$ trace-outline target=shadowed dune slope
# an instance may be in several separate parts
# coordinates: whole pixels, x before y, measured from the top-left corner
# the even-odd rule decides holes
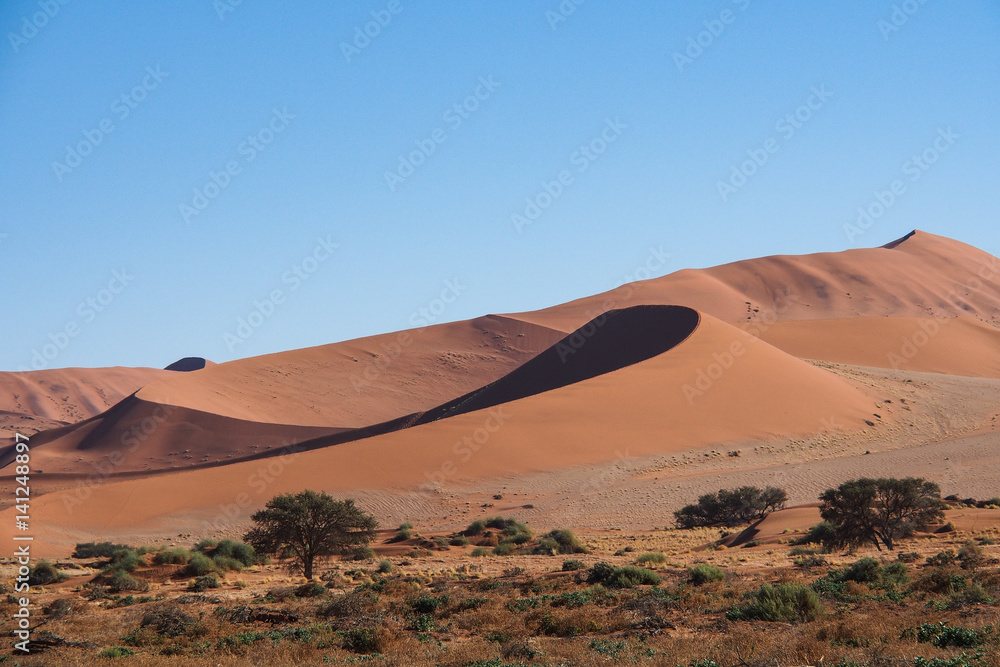
[[[137,396],[148,402],[189,408],[241,420],[290,425],[359,428],[424,411],[496,380],[561,339],[564,333],[502,316],[486,316],[475,319],[303,349],[248,358],[211,366],[192,374],[181,374],[144,386]]]
[[[787,321],[760,328],[760,339],[794,356],[846,364],[979,377],[1000,378],[1000,330],[969,318],[931,318],[883,317],[879,318],[847,318],[830,320]]]
[[[429,411],[417,423],[424,423],[494,406],[566,386],[640,362],[667,351],[687,338],[699,324],[699,314],[692,309],[674,306],[637,306],[626,309],[610,311],[594,319],[553,346],[495,382]]]
[[[255,456],[266,456],[295,443],[338,432],[344,429],[249,422],[180,407],[151,403],[132,395],[104,413],[83,423],[43,432],[31,438],[33,466],[50,474],[75,474],[83,477],[96,472],[105,477],[111,474],[154,471],[224,463]],[[7,465],[10,453],[0,464]],[[9,467],[4,473],[11,474]]]
[[[71,543],[81,535],[143,534],[170,526],[171,532],[197,531],[245,524],[250,514],[275,494],[310,488],[341,494],[358,489],[395,489],[445,487],[453,480],[481,479],[508,473],[558,469],[627,457],[676,452],[701,445],[822,431],[832,422],[849,429],[859,427],[872,410],[873,400],[845,380],[795,358],[717,319],[703,315],[691,335],[665,352],[621,368],[518,400],[374,437],[272,459],[108,483],[89,490],[89,498],[79,502],[74,490],[56,491],[33,500],[33,512],[46,544]],[[220,507],[236,508],[220,521]]]
[[[884,247],[795,256],[780,255],[740,261],[711,268],[682,270],[662,277],[630,284],[608,292],[537,311],[511,316],[569,332],[606,310],[642,304],[675,304],[687,306],[731,323],[861,317],[972,317],[1000,328],[1000,259],[959,241],[918,231]]]
[[[101,413],[150,382],[173,375],[170,371],[150,368],[111,367],[107,368],[73,368],[20,372],[0,372],[0,429],[21,430],[29,435],[37,431],[79,422]]]

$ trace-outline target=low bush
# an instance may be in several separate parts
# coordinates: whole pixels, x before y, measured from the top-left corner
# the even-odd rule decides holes
[[[113,592],[120,592],[131,591],[144,592],[149,590],[149,583],[144,580],[138,579],[127,572],[122,570],[116,570],[111,574],[106,583],[108,589]]]
[[[47,561],[40,561],[38,564],[29,569],[28,584],[32,586],[42,586],[52,584],[67,579],[66,575],[60,573],[53,564]]]
[[[554,555],[559,554],[563,555],[588,553],[589,549],[577,538],[573,532],[567,529],[559,529],[551,531],[541,538],[538,545],[535,550],[535,553],[548,554]]]
[[[159,565],[186,565],[192,554],[185,549],[177,548],[173,549],[161,549],[154,553],[153,560],[154,564]]]
[[[226,539],[219,542],[211,552],[213,558],[217,557],[230,558],[238,561],[244,566],[250,566],[258,563],[258,557],[252,545],[232,540]]]
[[[472,522],[465,530],[463,534],[468,537],[479,536],[486,530],[486,522],[480,519]]]
[[[116,550],[112,555],[110,562],[104,567],[103,572],[106,574],[111,574],[115,571],[132,572],[140,565],[144,564],[144,560],[135,549],[128,548]]]
[[[202,552],[193,553],[183,572],[190,576],[203,576],[215,571],[216,567],[215,562]]]
[[[76,544],[72,557],[81,559],[100,558],[111,558],[116,551],[130,548],[126,545],[107,542],[92,543],[82,543]]]
[[[667,558],[665,554],[657,552],[647,552],[636,558],[636,563],[640,565],[645,565],[649,564],[658,565],[662,565],[667,562]]]
[[[632,565],[617,567],[605,562],[599,562],[589,569],[587,580],[590,584],[601,584],[609,588],[630,588],[641,585],[650,585],[655,586],[660,584],[662,580],[659,575],[650,570]]]
[[[712,582],[721,581],[725,579],[725,573],[720,569],[714,566],[706,564],[701,564],[689,569],[688,574],[689,581],[696,586]]]
[[[575,559],[564,560],[561,570],[565,572],[583,570],[586,566],[582,561]]]
[[[202,576],[196,577],[190,588],[196,592],[202,592],[209,589],[219,588],[221,584],[217,576],[213,573]]]
[[[806,622],[813,621],[824,612],[824,608],[817,595],[812,589],[797,583],[782,583],[784,584],[762,586],[754,593],[748,594],[749,602],[741,606],[734,606],[726,615],[729,620],[737,621],[744,620],[756,620],[770,622]]]
[[[470,544],[469,538],[460,535],[455,537],[450,538],[448,542],[451,546],[466,546]]]

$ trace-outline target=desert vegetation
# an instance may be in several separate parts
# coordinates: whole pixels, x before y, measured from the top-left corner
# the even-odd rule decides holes
[[[17,664],[216,664],[393,664],[480,667],[629,664],[711,667],[826,664],[844,667],[1000,667],[1000,634],[995,607],[1000,597],[1000,531],[994,525],[978,532],[908,533],[894,538],[895,558],[868,541],[841,546],[808,540],[815,533],[829,535],[838,525],[828,522],[793,539],[727,550],[707,527],[663,529],[647,536],[613,533],[577,535],[564,528],[537,533],[515,517],[496,516],[474,521],[460,532],[433,535],[408,525],[340,543],[338,557],[315,560],[313,577],[289,576],[289,564],[302,566],[296,551],[271,549],[274,563],[250,543],[224,539],[153,548],[110,543],[78,545],[71,563],[38,563],[36,592],[45,622],[35,633],[34,656],[17,658]],[[366,516],[353,503],[339,506],[353,520]],[[371,551],[369,558],[357,559],[359,545]],[[15,609],[9,587],[4,612]]]

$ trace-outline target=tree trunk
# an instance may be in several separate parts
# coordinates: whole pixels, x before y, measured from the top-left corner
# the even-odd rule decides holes
[[[306,579],[311,581],[313,577],[313,557],[303,557],[303,573]]]

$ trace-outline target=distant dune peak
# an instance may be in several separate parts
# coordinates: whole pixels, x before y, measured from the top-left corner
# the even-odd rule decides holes
[[[882,246],[882,248],[889,249],[893,249],[902,244],[917,234],[918,230],[913,230],[907,234],[902,237]]]
[[[182,372],[188,372],[202,369],[212,363],[201,357],[184,357],[167,366],[164,370]]]

